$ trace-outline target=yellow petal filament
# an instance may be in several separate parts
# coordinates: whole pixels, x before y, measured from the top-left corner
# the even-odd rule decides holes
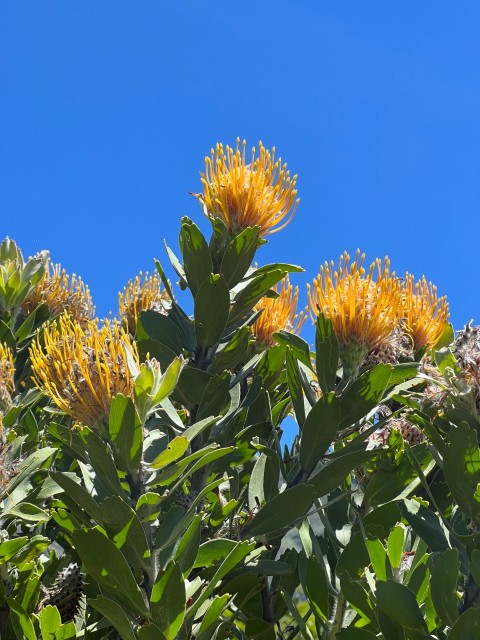
[[[423,277],[416,283],[412,275],[407,273],[405,279],[403,289],[403,329],[411,338],[415,352],[425,347],[430,348],[434,347],[442,335],[448,322],[449,314],[449,308],[445,297],[438,298],[436,288]]]
[[[370,266],[367,272],[363,265],[365,257],[358,250],[355,259],[351,264],[347,251],[342,255],[335,271],[333,263],[326,263],[321,267],[318,277],[314,279],[312,287],[308,288],[309,307],[312,320],[315,321],[319,311],[331,319],[335,332],[339,341],[340,353],[345,375],[355,377],[363,360],[368,352],[378,347],[390,337],[399,319],[402,297],[400,284],[394,273],[390,274],[390,264],[388,258],[375,260]]]
[[[273,288],[280,295],[276,298],[263,298],[254,306],[254,311],[263,310],[261,314],[250,329],[256,338],[256,346],[260,349],[264,349],[276,344],[273,333],[285,330],[294,333],[299,333],[303,327],[306,317],[304,311],[297,314],[298,296],[298,287],[293,288],[287,276],[281,283],[280,288],[278,284]]]
[[[248,227],[260,226],[260,235],[264,236],[283,229],[290,221],[295,213],[298,202],[295,187],[297,176],[291,177],[286,165],[281,163],[281,159],[275,160],[275,147],[269,152],[260,141],[258,157],[253,147],[250,162],[246,162],[246,142],[237,138],[235,150],[228,146],[224,148],[222,144],[217,144],[215,150],[211,149],[211,155],[205,159],[205,173],[201,173],[201,179],[204,189],[203,194],[196,194],[203,206],[206,213],[211,219],[221,218],[230,234],[235,235]]]
[[[129,336],[118,323],[106,321],[100,328],[94,320],[86,324],[81,324],[65,312],[56,321],[48,324],[32,343],[30,349],[33,377],[35,384],[62,410],[78,422],[104,432],[108,419],[112,398],[118,394],[132,396],[135,372],[130,371],[128,361],[129,357],[138,367],[139,363],[137,351]]]

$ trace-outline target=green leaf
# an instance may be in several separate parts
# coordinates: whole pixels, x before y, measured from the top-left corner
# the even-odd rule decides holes
[[[316,494],[319,497],[326,495],[338,487],[355,468],[366,462],[376,455],[374,451],[359,451],[350,453],[334,459],[323,466],[320,471],[313,476],[309,478],[309,482],[314,486]]]
[[[253,307],[267,292],[273,286],[285,277],[287,271],[283,269],[276,269],[270,272],[257,274],[252,279],[237,295],[235,299],[234,304],[230,312],[229,324],[232,324],[247,314]]]
[[[171,362],[163,373],[158,368],[148,361],[142,364],[139,373],[135,379],[134,386],[134,402],[141,420],[143,424],[147,418],[173,391],[179,379],[180,374],[185,364],[185,360],[181,356],[176,358]]]
[[[231,401],[229,390],[231,382],[231,374],[227,371],[219,375],[212,376],[207,385],[201,399],[197,413],[197,419],[202,420],[211,416],[222,415],[227,411]]]
[[[44,522],[50,518],[49,513],[48,513],[39,507],[33,504],[25,502],[20,502],[20,503],[5,509],[2,514],[3,517],[17,517],[28,522],[35,522],[37,523]]]
[[[233,335],[227,344],[221,350],[217,352],[213,361],[209,366],[208,371],[213,374],[217,374],[221,373],[225,370],[232,370],[246,355],[251,335],[249,328],[244,326],[239,328]]]
[[[179,328],[172,318],[161,313],[151,310],[145,310],[140,313],[138,322],[137,333],[139,339],[147,337],[158,342],[172,351],[176,354],[181,353],[182,347],[182,341],[181,332]]]
[[[329,595],[328,582],[323,565],[316,560],[315,556],[306,558],[305,594],[315,615],[319,618],[326,621],[329,619]]]
[[[461,368],[451,350],[447,347],[443,347],[435,351],[435,361],[441,374],[444,375],[447,367],[453,370],[457,375],[461,373]]]
[[[211,640],[214,630],[221,621],[221,616],[223,611],[231,597],[229,593],[223,595],[214,597],[203,618],[196,636],[197,640]],[[275,636],[273,636],[273,640],[275,640]]]
[[[337,372],[339,360],[339,347],[337,338],[331,320],[319,311],[316,324],[316,362],[315,364],[319,386],[323,393],[327,393],[335,389]]]
[[[50,539],[41,535],[34,535],[28,539],[28,542],[24,545],[17,552],[9,561],[14,565],[19,566],[39,557],[39,556],[51,543]]]
[[[288,609],[290,613],[293,617],[298,626],[301,631],[303,638],[310,640],[314,640],[313,636],[309,630],[303,618],[300,614],[296,605],[291,597],[287,591],[283,588],[279,586],[279,593]]]
[[[202,519],[202,514],[197,514],[189,526],[184,535],[180,538],[175,550],[175,554],[174,558],[184,575],[188,576],[190,573],[195,563],[198,553],[201,539]]]
[[[171,562],[165,569],[159,571],[158,575],[152,590],[151,599],[151,609],[154,623],[158,624],[161,629],[168,640],[173,640],[181,627],[185,613],[186,600],[185,587],[183,575],[179,567],[175,562]]]
[[[342,592],[355,611],[360,614],[363,618],[369,622],[375,620],[375,612],[372,601],[370,596],[358,581],[354,581],[346,571],[340,575],[340,584]]]
[[[183,256],[185,276],[194,297],[195,297],[200,287],[204,281],[213,271],[213,265],[211,253],[207,243],[199,228],[189,218],[183,217],[179,240],[179,245]]]
[[[295,357],[307,367],[310,369],[312,368],[310,357],[310,350],[307,343],[299,336],[293,333],[284,330],[273,333],[273,336],[279,344],[283,345],[290,348]]]
[[[60,472],[51,472],[50,475],[55,482],[59,485],[70,498],[94,520],[99,524],[101,524],[101,517],[98,504],[90,494],[80,483],[73,480],[71,476]]]
[[[229,553],[219,567],[210,581],[207,587],[204,589],[199,597],[192,606],[188,609],[186,614],[188,618],[193,618],[200,607],[213,593],[218,583],[238,564],[243,561],[248,554],[252,551],[255,546],[254,542],[253,543],[246,541],[237,543],[233,549]]]
[[[14,632],[18,640],[38,640],[30,617],[17,600],[10,597],[6,597],[5,600],[9,607],[10,611],[10,618]]]
[[[219,563],[224,560],[231,551],[236,547],[237,543],[234,541],[229,539],[217,538],[208,541],[200,545],[198,553],[194,564],[194,568],[205,567],[209,567]]]
[[[150,551],[144,528],[136,514],[131,507],[118,496],[112,496],[105,499],[100,506],[101,521],[107,532],[110,538],[121,551],[131,566],[147,569],[150,567]]]
[[[40,628],[43,640],[55,640],[56,636],[55,635],[61,624],[61,617],[57,607],[51,605],[47,605],[40,611],[39,620]]]
[[[0,543],[0,560],[3,562],[8,562],[18,551],[24,547],[28,540],[26,536],[15,538]]]
[[[450,546],[446,535],[446,531],[442,524],[440,519],[437,514],[415,500],[405,499],[397,504],[403,516],[412,528],[428,545],[432,551],[442,551]]]
[[[28,456],[18,467],[16,471],[16,475],[11,479],[8,486],[9,494],[11,495],[14,489],[30,476],[35,471],[51,457],[55,453],[59,450],[55,448],[51,447],[45,447],[38,450]]]
[[[123,554],[112,542],[95,527],[87,531],[79,530],[74,531],[72,535],[75,547],[90,576],[97,582],[107,596],[111,596],[128,611],[146,618],[151,618],[141,592]]]
[[[109,420],[109,433],[112,441],[114,456],[118,465],[121,470],[129,472],[137,472],[141,460],[143,448],[143,431],[141,422],[131,399],[120,394],[112,399]]]
[[[287,379],[290,395],[292,401],[296,419],[301,429],[305,422],[306,417],[303,390],[298,362],[290,348],[287,348],[286,353],[286,365]]]
[[[229,287],[232,288],[238,284],[245,275],[252,262],[259,244],[259,227],[248,227],[232,239],[227,247],[223,256],[220,273],[222,273]]]
[[[387,544],[387,550],[388,556],[391,566],[395,569],[399,569],[401,565],[403,553],[405,530],[404,525],[398,524],[389,533]]]
[[[160,453],[150,465],[154,469],[161,469],[182,457],[185,452],[188,448],[190,443],[189,439],[183,436],[177,436],[169,442],[166,449]]]
[[[300,465],[306,472],[310,473],[325,454],[333,441],[339,426],[341,406],[339,399],[335,396],[335,392],[331,392],[322,396],[313,407],[307,417],[302,430],[300,449]]]
[[[449,487],[456,501],[466,516],[470,519],[475,519],[480,510],[480,505],[476,497],[477,487],[480,482],[480,451],[478,445],[478,435],[476,430],[470,429],[466,422],[461,422],[456,428],[452,427],[449,434],[448,445],[444,453],[443,466],[444,474]]]
[[[77,636],[75,624],[73,621],[69,621],[69,622],[62,624],[57,631],[55,636],[55,640],[76,640]]]
[[[428,635],[424,618],[416,601],[415,595],[408,588],[401,584],[392,580],[386,581],[378,581],[376,593],[378,607],[389,617],[395,622],[406,628]]]
[[[480,608],[471,608],[464,612],[457,620],[451,629],[448,635],[448,640],[477,640],[480,636]]]
[[[381,541],[377,538],[367,536],[365,541],[371,564],[376,576],[377,580],[382,580],[384,581],[392,577],[392,572],[386,551]]]
[[[388,384],[392,370],[392,366],[388,364],[379,364],[364,373],[351,384],[342,397],[341,402],[341,411],[340,428],[344,429],[352,426],[362,419],[369,415],[378,405],[381,401]]]
[[[226,326],[230,308],[230,295],[228,286],[223,276],[211,274],[208,279],[204,280],[197,293],[194,306],[195,332],[196,338],[199,345],[204,350],[217,344]]]
[[[156,625],[153,624],[144,625],[138,629],[138,640],[165,640],[165,637],[160,628]]]
[[[272,498],[272,500],[264,505],[254,517],[248,528],[249,535],[256,536],[272,533],[293,525],[298,520],[304,516],[314,501],[315,495],[314,488],[310,485],[301,484],[290,488]]]
[[[114,601],[99,594],[96,599],[88,599],[88,603],[103,616],[108,619],[124,640],[136,640],[131,624],[123,608]]]
[[[276,640],[277,637],[273,623],[271,624],[259,618],[250,618],[246,623],[245,628],[245,632],[249,640]]]
[[[95,472],[96,477],[103,487],[106,495],[115,494],[125,497],[125,493],[120,482],[115,464],[110,450],[104,441],[92,431],[89,428],[85,427],[77,431],[82,439],[88,451],[90,463]]]
[[[457,587],[460,565],[457,549],[445,549],[437,558],[431,573],[430,591],[434,607],[441,619],[449,626],[453,626],[458,617],[458,612],[459,600],[457,594]]]

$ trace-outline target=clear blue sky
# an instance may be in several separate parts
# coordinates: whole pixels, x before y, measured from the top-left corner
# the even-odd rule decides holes
[[[302,264],[308,273],[299,279],[305,304],[304,283],[316,275],[320,263],[361,247],[370,259],[388,254],[398,274],[407,270],[432,280],[450,300],[453,322],[458,329],[472,317],[480,323],[479,278],[480,206],[480,4],[477,0],[432,0],[392,2],[373,0],[252,1],[68,0],[14,1],[0,5],[0,238],[8,235],[17,241],[27,255],[48,247],[54,260],[89,283],[100,316],[116,308],[117,291],[140,270],[152,269],[154,256],[165,262],[163,239],[176,249],[180,215],[188,215],[208,229],[197,203],[187,192],[200,190],[199,174],[206,154],[217,141],[233,144],[236,136],[274,146],[298,178],[301,201],[296,217],[287,229],[272,236],[258,256],[261,263],[278,260]]]

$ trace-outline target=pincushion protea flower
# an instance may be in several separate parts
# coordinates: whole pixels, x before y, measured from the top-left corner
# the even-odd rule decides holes
[[[226,146],[225,151],[222,144],[217,144],[215,150],[211,149],[211,155],[205,159],[206,164],[205,173],[200,173],[204,189],[203,194],[195,194],[202,204],[209,219],[221,218],[230,234],[235,235],[248,227],[260,226],[260,234],[264,236],[283,229],[291,220],[298,204],[295,187],[297,176],[291,177],[286,165],[281,163],[281,159],[275,160],[275,147],[270,153],[260,141],[258,158],[254,146],[249,163],[246,158],[246,142],[237,138],[236,149]]]
[[[285,330],[294,333],[299,333],[305,323],[306,317],[304,311],[297,314],[298,296],[298,287],[293,288],[287,276],[281,283],[280,288],[278,284],[273,288],[280,295],[276,298],[264,298],[257,303],[254,307],[253,311],[264,310],[250,329],[256,338],[256,346],[260,349],[264,349],[276,344],[273,333]]]
[[[442,335],[448,322],[449,314],[448,304],[445,297],[437,298],[436,287],[426,281],[424,276],[420,281],[415,282],[413,275],[406,273],[403,289],[403,329],[411,338],[415,352],[425,347],[433,348]]]
[[[14,372],[15,374],[13,354],[10,348],[4,343],[0,342],[0,428],[2,423],[2,417],[10,408],[12,404],[12,395],[14,391]]]
[[[65,313],[45,327],[32,343],[30,353],[34,383],[62,410],[78,422],[96,429],[105,436],[112,398],[118,394],[132,397],[134,380],[139,368],[138,354],[127,333],[118,324],[107,321],[99,328],[95,320],[83,325]]]
[[[123,292],[118,294],[120,319],[128,331],[133,335],[135,334],[138,317],[141,312],[146,310],[151,309],[160,313],[166,313],[165,306],[170,303],[170,299],[166,291],[162,287],[162,282],[157,272],[150,276],[147,271],[144,276],[141,271],[133,280],[130,280],[124,288]]]
[[[309,304],[311,317],[315,320],[319,310],[331,320],[339,342],[340,354],[345,377],[355,377],[358,373],[361,364],[368,353],[389,339],[398,321],[402,298],[400,284],[394,273],[390,274],[390,264],[388,259],[374,261],[367,272],[363,265],[365,256],[358,251],[355,260],[351,263],[347,251],[341,256],[338,268],[334,271],[334,263],[326,263],[321,267],[318,277],[314,279],[312,287],[308,287]]]
[[[74,274],[70,276],[60,265],[49,262],[44,275],[29,295],[22,306],[25,312],[29,313],[35,310],[39,304],[44,303],[48,306],[51,316],[55,317],[66,311],[80,323],[87,323],[94,318],[94,309],[89,289],[80,278]]]

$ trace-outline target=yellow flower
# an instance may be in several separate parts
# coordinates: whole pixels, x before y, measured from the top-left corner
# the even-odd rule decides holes
[[[341,358],[345,375],[355,377],[363,360],[370,351],[378,347],[389,338],[398,322],[401,303],[401,288],[398,280],[394,274],[390,274],[390,264],[388,259],[374,261],[367,272],[363,265],[365,256],[357,252],[355,261],[350,264],[350,257],[346,251],[341,257],[338,268],[334,272],[334,265],[326,263],[321,267],[318,277],[314,279],[312,288],[308,288],[309,305],[311,317],[315,320],[319,310],[331,320],[339,342]]]
[[[436,288],[423,277],[416,283],[413,276],[407,272],[403,288],[403,329],[411,338],[416,352],[424,347],[432,348],[439,340],[448,322],[449,314],[449,308],[445,297],[438,298]]]
[[[281,163],[281,159],[275,160],[275,148],[270,152],[259,142],[259,156],[255,158],[256,150],[252,148],[251,160],[247,164],[246,155],[246,141],[240,146],[240,139],[237,137],[236,149],[226,146],[225,152],[222,144],[216,144],[216,150],[211,149],[211,156],[205,159],[206,164],[205,173],[200,173],[205,192],[196,195],[202,204],[207,215],[211,219],[220,218],[226,226],[228,231],[234,235],[249,227],[259,226],[262,236],[281,230],[290,222],[298,204],[295,187],[297,176],[291,177],[286,165]]]
[[[262,298],[254,307],[254,311],[264,310],[250,329],[256,338],[256,344],[261,350],[277,344],[272,334],[284,330],[294,333],[299,333],[303,327],[306,317],[304,311],[297,314],[298,296],[298,287],[292,288],[288,276],[281,282],[280,290],[277,284],[274,289],[280,295],[276,298]]]
[[[2,342],[0,342],[0,386],[6,389],[9,393],[13,393],[14,389],[14,372],[15,374],[13,354],[10,348]]]
[[[62,410],[76,421],[97,429],[105,434],[112,398],[118,394],[132,397],[134,380],[139,366],[138,354],[134,345],[127,334],[118,324],[106,321],[100,328],[94,320],[82,325],[64,312],[58,320],[47,325],[32,343],[30,353],[34,383]]]
[[[44,303],[48,306],[51,316],[55,317],[66,311],[76,320],[81,323],[87,323],[94,318],[94,309],[89,288],[83,283],[82,279],[74,274],[68,275],[61,265],[49,262],[44,275],[29,295],[22,306],[26,313],[30,313],[36,309],[38,305]]]
[[[136,331],[136,327],[139,314],[143,311],[151,309],[160,313],[166,313],[165,304],[170,304],[170,299],[167,293],[162,287],[160,276],[156,273],[149,277],[148,271],[142,279],[142,273],[140,272],[134,280],[130,280],[124,288],[123,292],[118,294],[119,300],[119,311],[121,320],[128,332],[134,335]]]
[[[12,406],[12,396],[15,387],[14,382],[14,374],[15,372],[13,354],[10,348],[5,344],[0,341],[0,448],[2,435],[1,437],[2,418]]]

